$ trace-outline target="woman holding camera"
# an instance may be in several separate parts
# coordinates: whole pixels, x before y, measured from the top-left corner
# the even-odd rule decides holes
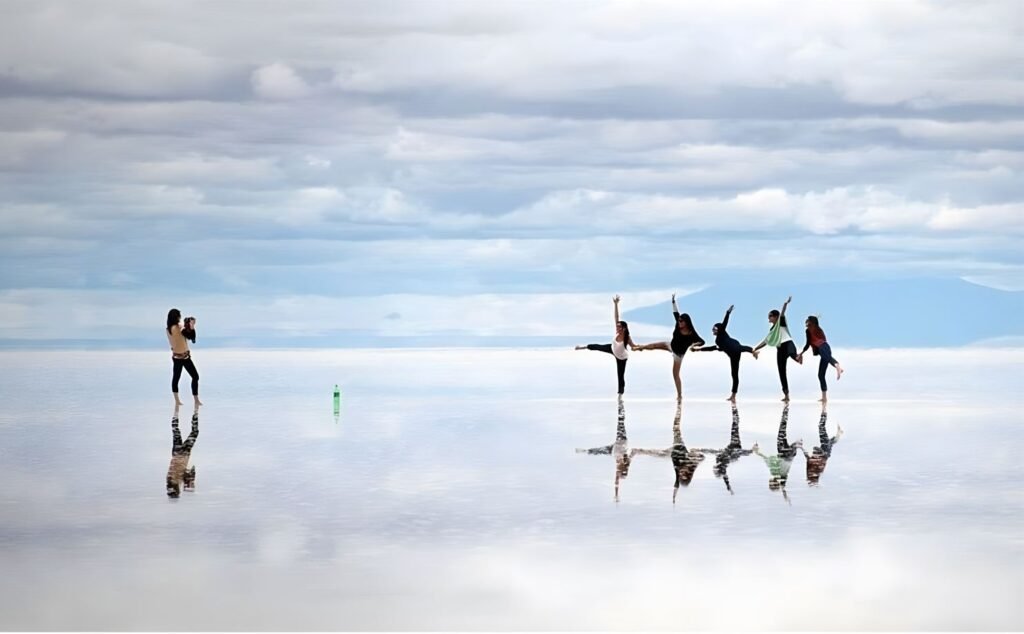
[[[186,318],[184,328],[181,324],[181,312],[177,309],[170,309],[167,318],[167,335],[172,353],[173,371],[171,386],[176,405],[181,404],[178,394],[178,385],[183,367],[188,372],[191,378],[191,389],[196,407],[202,405],[198,395],[199,374],[191,358],[188,341],[196,342],[195,317]]]

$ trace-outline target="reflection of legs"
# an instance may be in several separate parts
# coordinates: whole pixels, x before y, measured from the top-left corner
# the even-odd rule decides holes
[[[826,428],[827,416],[827,411],[822,411],[818,426],[819,440],[820,446],[823,452],[826,456],[830,456],[832,441],[829,439]]]
[[[199,431],[198,426],[198,412],[193,414],[191,422],[191,431],[189,436],[185,440],[182,447],[190,452],[198,436]]]
[[[625,386],[625,374],[626,364],[627,360],[621,359],[616,358],[617,367],[618,385],[618,394],[623,394]]]
[[[782,455],[790,450],[790,446],[787,439],[787,430],[789,409],[787,405],[783,410],[783,411],[777,436],[777,454]]]
[[[173,454],[180,450],[182,446],[182,440],[179,427],[179,420],[176,414],[172,419],[171,423],[172,429],[172,454]]]
[[[741,448],[741,443],[739,433],[739,416],[737,407],[734,405],[732,408],[732,422],[730,440],[730,448]]]

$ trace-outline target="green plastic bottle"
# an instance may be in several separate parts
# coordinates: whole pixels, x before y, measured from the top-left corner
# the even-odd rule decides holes
[[[340,412],[341,397],[339,388],[337,384],[334,386],[333,399],[333,411],[336,418]]]

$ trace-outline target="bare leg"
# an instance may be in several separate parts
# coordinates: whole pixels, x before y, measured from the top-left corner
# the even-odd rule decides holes
[[[680,374],[681,364],[681,358],[673,357],[673,377],[677,394],[677,400],[682,400],[682,387]]]
[[[651,343],[637,346],[637,350],[660,350],[671,351],[670,342],[653,342]]]

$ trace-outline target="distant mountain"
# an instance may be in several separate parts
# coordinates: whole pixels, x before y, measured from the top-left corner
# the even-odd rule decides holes
[[[959,346],[999,338],[1009,342],[1019,341],[1024,334],[1024,292],[1001,291],[956,279],[917,279],[901,281],[864,281],[775,285],[719,284],[677,299],[680,310],[691,315],[699,333],[711,342],[711,325],[721,320],[727,307],[736,304],[729,326],[730,334],[745,344],[755,345],[768,330],[767,312],[780,307],[788,295],[794,295],[787,314],[791,333],[802,347],[804,339],[804,318],[817,313],[830,342],[835,346],[872,347],[934,347]],[[667,334],[672,330],[671,303],[667,297],[665,303],[626,311],[623,319],[653,324],[665,324]]]

